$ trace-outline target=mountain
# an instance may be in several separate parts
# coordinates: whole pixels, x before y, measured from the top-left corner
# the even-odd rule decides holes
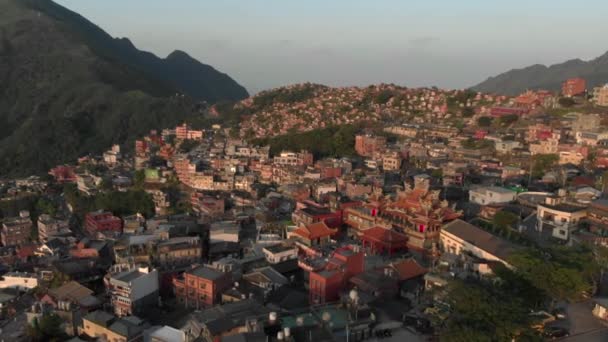
[[[603,55],[590,61],[583,61],[579,59],[570,60],[560,64],[552,65],[548,67],[543,65],[534,65],[521,69],[514,69],[489,79],[471,88],[477,91],[510,95],[516,95],[527,90],[542,89],[557,91],[561,90],[561,83],[568,78],[577,77],[581,77],[587,80],[588,89],[608,82],[608,52]]]
[[[115,143],[125,143],[153,128],[169,127],[181,122],[201,120],[200,101],[214,102],[243,99],[248,96],[246,90],[229,77],[206,65],[200,63],[183,52],[177,51],[163,59],[139,50],[127,39],[115,39],[79,15],[48,0],[0,0],[0,175],[23,175],[43,172],[58,163],[66,162],[89,153],[97,153]]]

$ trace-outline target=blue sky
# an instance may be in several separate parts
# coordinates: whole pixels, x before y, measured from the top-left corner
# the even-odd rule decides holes
[[[230,75],[252,92],[288,84],[308,81],[332,85],[365,85],[382,82],[413,86],[434,85],[449,88],[458,88],[470,86],[500,72],[537,63],[552,64],[574,58],[591,59],[608,51],[605,35],[608,30],[608,0],[563,1],[559,0],[483,0],[196,0],[56,0],[61,4],[83,15],[115,37],[129,37],[138,48],[153,52],[163,57],[176,49],[180,49]]]

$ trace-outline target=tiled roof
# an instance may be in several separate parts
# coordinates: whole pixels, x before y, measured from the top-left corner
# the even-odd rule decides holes
[[[322,237],[330,236],[336,233],[337,231],[336,229],[332,229],[327,226],[323,221],[315,223],[306,226],[300,227],[293,232],[305,238],[312,240]]]
[[[406,280],[421,276],[428,272],[428,270],[420,265],[419,265],[414,258],[410,258],[397,262],[391,264],[392,268],[397,272],[400,280]]]

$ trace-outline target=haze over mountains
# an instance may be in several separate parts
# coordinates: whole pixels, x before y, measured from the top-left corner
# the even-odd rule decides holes
[[[248,97],[247,91],[228,76],[207,65],[200,63],[183,52],[177,50],[163,60],[150,53],[138,50],[128,39],[115,39],[81,16],[49,0],[0,0],[0,174],[24,174],[44,172],[52,166],[88,153],[98,152],[114,143],[123,143],[154,128],[171,126],[186,120],[200,118],[199,101],[213,103],[224,100],[238,100]]]
[[[583,77],[587,82],[588,89],[597,86],[602,85],[608,82],[608,52],[601,56],[589,61],[583,61],[579,59],[570,60],[563,63],[548,66],[537,64],[525,68],[512,70],[487,79],[487,80],[471,88],[483,92],[496,93],[508,95],[517,95],[529,89],[543,89],[555,91],[560,90],[562,82],[568,78],[577,77]]]

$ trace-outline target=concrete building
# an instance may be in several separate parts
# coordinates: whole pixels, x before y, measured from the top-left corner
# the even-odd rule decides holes
[[[594,95],[593,100],[597,106],[608,106],[608,84],[605,85],[600,87],[598,87],[594,88]]]
[[[100,211],[88,213],[85,216],[85,227],[88,232],[93,235],[99,232],[111,232],[120,233],[122,230],[122,220],[118,217],[114,216],[111,212],[105,212],[100,210]]]
[[[482,205],[497,204],[508,203],[514,201],[516,197],[517,193],[511,190],[499,187],[493,186],[488,187],[480,187],[469,190],[469,200],[474,203]]]
[[[37,223],[39,240],[39,241],[43,243],[47,242],[49,238],[54,236],[66,234],[70,232],[69,227],[69,221],[65,220],[54,218],[47,214],[43,214],[39,216]]]
[[[128,316],[143,312],[146,307],[154,306],[158,304],[159,288],[159,276],[157,270],[146,267],[138,267],[131,265],[115,265],[108,275],[104,279],[106,288],[111,297],[111,303],[117,316]]]
[[[220,299],[221,292],[227,289],[231,286],[231,277],[229,273],[224,273],[215,269],[205,266],[201,266],[184,272],[180,277],[173,279],[173,286],[175,295],[179,302],[190,308],[203,308],[210,307],[218,303]]]
[[[19,216],[17,217],[5,219],[2,223],[2,228],[0,235],[3,246],[12,246],[21,245],[27,242],[30,238],[32,232],[33,224],[28,211],[21,211]]]
[[[366,157],[374,157],[376,154],[384,152],[386,145],[386,138],[368,135],[357,135],[355,139],[355,149],[357,153],[361,156]]]
[[[567,80],[562,83],[562,95],[566,97],[572,97],[584,94],[586,90],[586,83],[585,79],[581,78],[572,78]]]
[[[38,286],[39,282],[38,276],[34,274],[22,272],[10,272],[5,274],[4,274],[0,280],[0,289],[15,289],[21,291],[25,291],[30,290]]]
[[[444,226],[440,234],[440,244],[443,251],[452,255],[463,257],[469,254],[483,260],[500,262],[508,266],[510,266],[506,260],[514,250],[514,246],[507,241],[493,235],[473,225],[459,219],[457,219]]]
[[[143,342],[143,332],[145,328],[144,321],[134,316],[122,318],[118,318],[113,315],[103,311],[100,310],[89,313],[82,318],[82,326],[80,329],[80,334],[103,341],[122,342]]]
[[[549,196],[545,198],[545,203],[539,203],[537,207],[537,230],[552,229],[552,236],[558,239],[565,240],[569,240],[571,233],[577,229],[580,222],[587,217],[587,207],[585,206],[564,202],[562,198],[554,197]]]

